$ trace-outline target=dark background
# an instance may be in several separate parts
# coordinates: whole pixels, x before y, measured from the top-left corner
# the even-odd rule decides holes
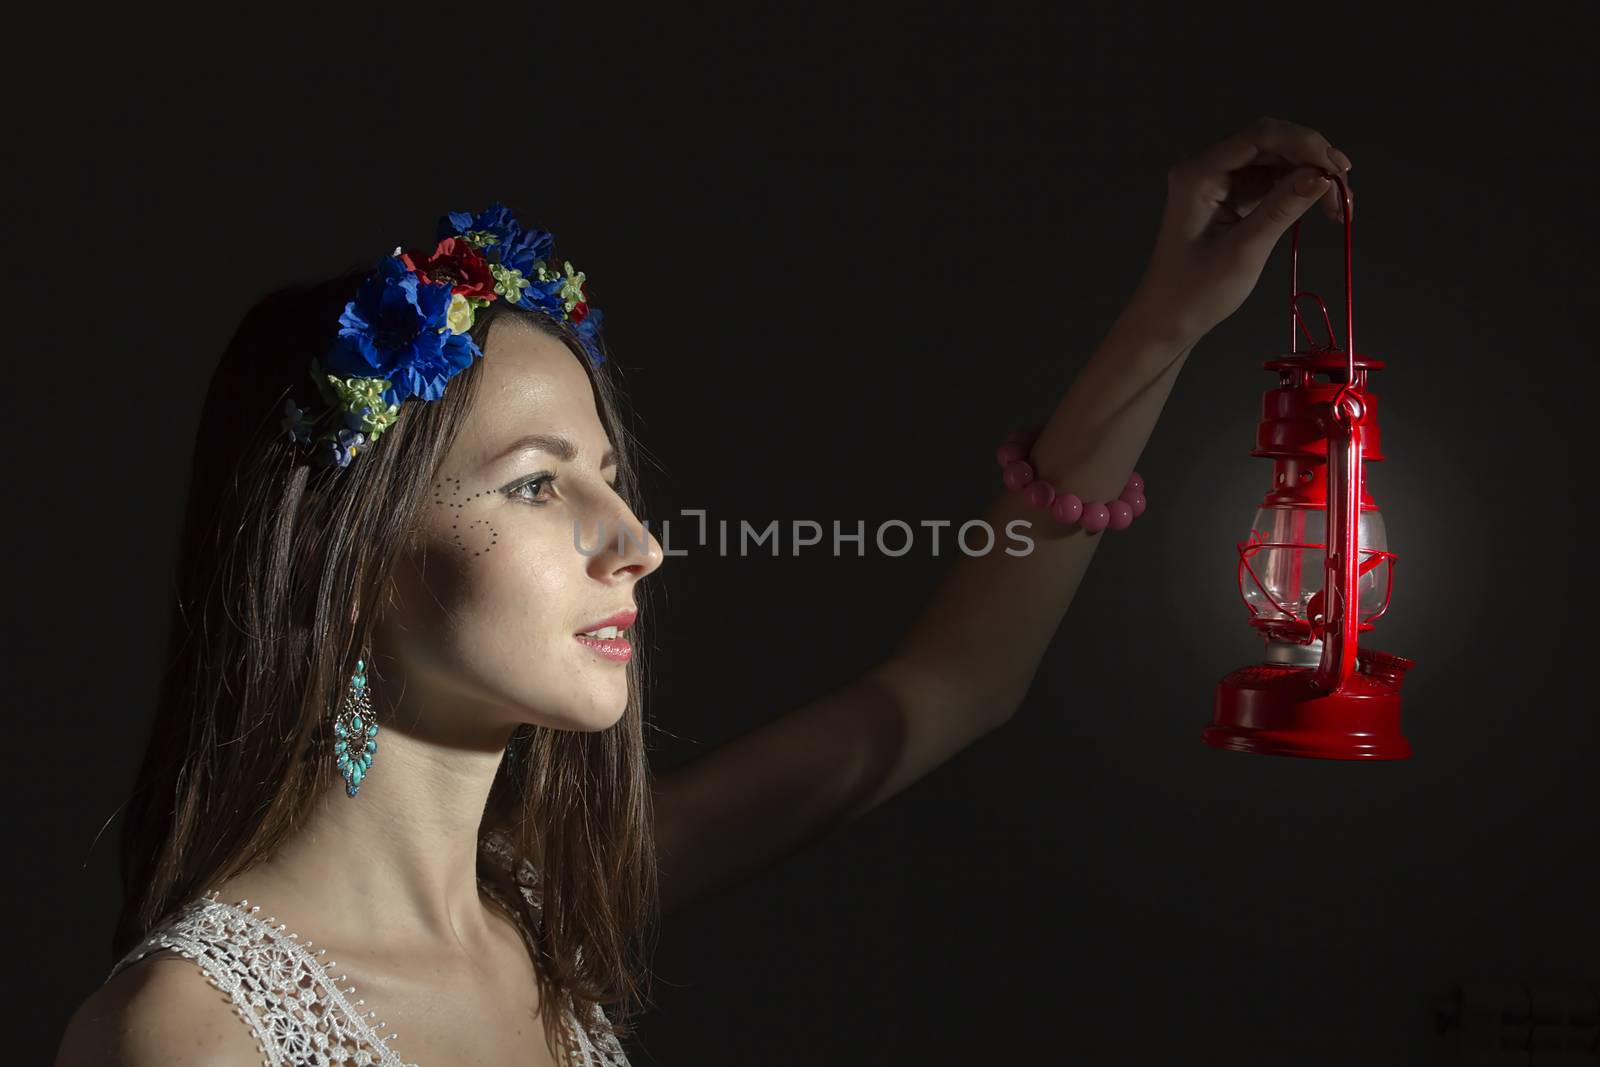
[[[1594,716],[1572,697],[1589,655],[1578,554],[1580,403],[1588,404],[1596,181],[1589,15],[1519,4],[1515,24],[1448,15],[1413,30],[1334,9],[1090,15],[1053,6],[658,13],[638,22],[593,6],[372,14],[363,25],[157,23],[145,12],[88,28],[61,18],[18,27],[11,69],[8,235],[22,328],[12,335],[14,802],[23,815],[10,942],[31,1018],[8,1036],[17,1062],[46,1062],[73,1007],[105,976],[115,909],[115,821],[151,719],[192,432],[210,368],[244,309],[265,290],[430,238],[438,214],[505,198],[528,206],[588,276],[654,463],[647,477],[656,519],[696,506],[734,522],[974,518],[997,489],[991,449],[1005,430],[1049,413],[1136,283],[1155,232],[1171,161],[1268,113],[1316,127],[1354,159],[1357,332],[1378,371],[1386,461],[1368,469],[1398,555],[1393,603],[1369,643],[1417,659],[1404,693],[1411,761],[1370,764],[1235,755],[1201,745],[1215,681],[1260,653],[1234,583],[1236,555],[1272,468],[1249,455],[1268,358],[1283,347],[1281,247],[1255,296],[1193,354],[1142,458],[1151,510],[1100,550],[1017,718],[863,819],[662,924],[656,963],[660,1004],[630,1052],[638,1064],[1110,1063],[1383,1064],[1446,1062],[1433,1002],[1460,980],[1600,984]],[[846,681],[885,652],[949,562],[921,542],[908,556],[673,557],[659,573],[654,703],[660,768],[679,763]],[[1306,281],[1333,303],[1340,297],[1339,229],[1312,212],[1303,234]]]

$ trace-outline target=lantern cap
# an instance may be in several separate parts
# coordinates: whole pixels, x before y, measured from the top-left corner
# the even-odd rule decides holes
[[[1262,361],[1264,369],[1346,370],[1352,359],[1342,350],[1319,350],[1287,354]],[[1384,368],[1385,364],[1383,360],[1357,353],[1353,360],[1355,367],[1375,370]]]

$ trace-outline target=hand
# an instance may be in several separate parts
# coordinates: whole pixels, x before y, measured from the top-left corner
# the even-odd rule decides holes
[[[1263,117],[1244,130],[1179,160],[1168,172],[1168,196],[1156,243],[1146,271],[1125,313],[1185,344],[1192,344],[1237,309],[1253,289],[1277,240],[1312,204],[1321,201],[1326,215],[1343,223],[1339,189],[1326,175],[1337,170],[1347,187],[1351,162],[1317,131],[1280,119]]]

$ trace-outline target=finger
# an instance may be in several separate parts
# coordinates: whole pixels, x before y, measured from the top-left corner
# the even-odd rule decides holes
[[[1345,175],[1351,167],[1351,161],[1318,131],[1289,121],[1263,115],[1246,128],[1194,154],[1189,162],[1201,182],[1225,182],[1228,173],[1251,164],[1282,163],[1293,166],[1316,166]],[[1329,209],[1338,209],[1337,197],[1328,202]]]
[[[1354,212],[1354,192],[1347,176],[1341,175],[1339,180],[1344,182],[1344,195],[1341,194],[1338,182],[1330,181],[1326,192],[1318,202],[1323,214],[1333,222],[1342,224],[1344,220],[1343,210],[1344,198],[1348,196],[1353,221]]]
[[[1262,156],[1276,156],[1290,164],[1322,167],[1344,173],[1350,169],[1350,160],[1340,152],[1318,131],[1286,120],[1263,116],[1247,127],[1197,153],[1199,160],[1211,170],[1227,172],[1257,161]]]
[[[1331,184],[1324,170],[1318,167],[1300,167],[1282,177],[1258,207],[1232,229],[1226,239],[1252,258],[1264,261],[1282,234],[1314,204],[1320,199]]]
[[[1264,153],[1252,163],[1230,173],[1229,192],[1224,203],[1241,216],[1246,215],[1257,206],[1277,180],[1295,166],[1274,153]],[[1320,202],[1321,211],[1333,222],[1342,223],[1342,198],[1337,184],[1330,183],[1329,189]],[[1349,194],[1353,209],[1354,193],[1347,173],[1346,173],[1340,175]]]
[[[1252,212],[1270,192],[1278,180],[1292,168],[1284,165],[1274,166],[1252,164],[1232,173],[1228,193],[1222,203],[1241,218]]]

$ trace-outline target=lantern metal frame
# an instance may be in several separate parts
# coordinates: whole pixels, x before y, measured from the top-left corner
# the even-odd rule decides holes
[[[1299,220],[1293,225],[1290,254],[1290,354],[1263,362],[1263,368],[1279,372],[1279,388],[1267,393],[1255,456],[1275,457],[1280,489],[1269,492],[1263,506],[1316,508],[1319,497],[1326,516],[1324,543],[1263,541],[1253,527],[1247,540],[1238,543],[1237,587],[1250,613],[1250,624],[1269,640],[1306,645],[1322,640],[1321,656],[1315,668],[1275,662],[1253,664],[1231,672],[1216,685],[1212,721],[1201,737],[1211,747],[1262,754],[1337,759],[1406,759],[1412,751],[1399,728],[1401,682],[1414,660],[1360,646],[1358,638],[1389,610],[1396,553],[1359,545],[1362,508],[1381,513],[1365,488],[1364,461],[1383,459],[1376,414],[1377,396],[1367,390],[1367,372],[1383,368],[1383,361],[1357,355],[1354,338],[1351,199],[1341,176],[1330,174],[1340,193],[1344,222],[1345,346],[1338,346],[1328,308],[1317,294],[1299,291]],[[1305,616],[1278,603],[1249,560],[1264,548],[1323,551],[1323,587],[1305,603]],[[1385,561],[1388,565],[1383,603],[1367,621],[1360,618],[1360,580]],[[1300,307],[1307,296],[1316,302],[1327,332],[1327,344],[1317,345]],[[1275,617],[1251,604],[1243,580],[1247,571],[1266,599],[1283,617]],[[1338,387],[1326,401],[1315,398],[1337,382]],[[1327,383],[1316,383],[1317,373],[1327,373]],[[1302,333],[1309,347],[1300,350]]]

